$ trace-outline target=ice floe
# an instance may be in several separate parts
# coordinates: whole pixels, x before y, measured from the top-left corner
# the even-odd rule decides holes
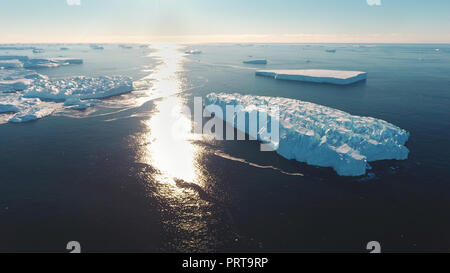
[[[59,104],[52,102],[46,102],[36,98],[34,99],[30,99],[24,98],[18,94],[13,94],[6,96],[4,94],[0,94],[0,113],[9,113],[7,121],[11,123],[19,123],[32,121],[41,118],[51,115],[55,111],[60,108]]]
[[[392,124],[377,118],[356,116],[342,111],[312,103],[288,98],[272,97],[219,93],[209,93],[206,98],[206,105],[216,104],[226,111],[226,105],[238,105],[242,107],[237,109],[236,115],[244,113],[247,124],[250,114],[267,113],[270,120],[277,117],[275,110],[279,110],[279,138],[278,142],[266,138],[263,132],[268,132],[269,128],[263,124],[259,124],[258,130],[250,131],[250,126],[246,126],[245,130],[247,134],[272,146],[281,156],[316,166],[331,167],[341,176],[363,176],[370,167],[368,162],[380,160],[403,160],[408,157],[409,151],[405,145],[409,137],[408,132]],[[237,128],[236,118],[233,125]]]
[[[93,106],[102,99],[130,92],[133,90],[133,83],[131,78],[119,76],[111,77],[107,76],[97,77],[72,77],[64,79],[52,80],[44,76],[32,72],[17,79],[13,73],[5,79],[0,80],[0,113],[15,113],[5,121],[16,123],[32,121],[52,114],[55,110],[67,108],[71,109],[82,110]]]
[[[120,48],[125,49],[133,49],[133,47],[129,45],[119,45]]]
[[[287,80],[308,82],[321,83],[328,83],[341,85],[345,85],[350,84],[367,79],[367,72],[355,71],[327,70],[309,69],[307,70],[262,70],[256,71],[256,75],[270,77],[281,80]]]
[[[193,55],[197,54],[201,54],[202,52],[203,51],[192,49],[194,50],[189,50],[184,52],[187,54],[193,54]]]
[[[91,49],[96,50],[104,50],[104,47],[100,45],[92,44],[90,46]]]
[[[20,78],[18,79],[17,79],[0,80],[0,92],[2,92],[6,93],[11,92],[22,91],[30,87],[33,81],[32,79],[24,78]]]
[[[245,64],[265,64],[263,65],[267,64],[267,60],[263,59],[259,59],[261,60],[247,60],[242,62]]]
[[[21,61],[12,59],[14,60],[0,60],[0,70],[1,68],[5,69],[20,68],[24,67],[23,66],[23,63]]]
[[[30,58],[27,56],[16,56],[8,55],[6,56],[0,56],[0,67],[7,68],[20,68],[22,67],[30,69],[47,68],[53,68],[65,65],[78,64],[82,64],[84,60],[73,58]]]

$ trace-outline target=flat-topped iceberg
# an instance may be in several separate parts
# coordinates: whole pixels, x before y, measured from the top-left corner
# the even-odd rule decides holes
[[[263,65],[267,64],[267,60],[263,59],[258,59],[260,60],[247,60],[242,62],[245,64],[265,64]]]
[[[331,167],[340,175],[347,176],[357,176],[364,175],[369,166],[369,162],[380,160],[403,160],[408,157],[409,151],[405,146],[409,136],[408,132],[394,125],[382,120],[370,117],[355,116],[342,111],[308,102],[285,98],[219,93],[209,93],[206,98],[206,105],[216,104],[226,111],[226,105],[239,106],[235,115],[245,113],[247,125],[250,114],[267,113],[270,120],[278,117],[276,111],[279,110],[279,140],[270,142],[263,133],[269,131],[268,125],[260,124],[255,136],[246,125],[245,132],[255,139],[267,142],[282,156],[288,159],[294,159],[314,166]],[[237,129],[236,118],[233,125]]]
[[[327,83],[341,85],[346,85],[365,80],[367,79],[367,72],[355,71],[329,70],[308,69],[306,70],[262,70],[256,71],[256,75],[261,76],[272,77],[276,79],[283,80],[299,81],[306,82],[323,83]]]

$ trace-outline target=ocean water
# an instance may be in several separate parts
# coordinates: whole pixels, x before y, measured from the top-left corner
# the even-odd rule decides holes
[[[28,50],[0,50],[0,55],[26,55],[32,57],[58,57],[83,58],[84,64],[35,71],[54,79],[80,75],[86,76],[121,75],[134,78],[135,92],[107,99],[84,111],[64,109],[31,123],[0,125],[0,251],[66,252],[67,241],[79,241],[85,252],[367,252],[366,243],[377,240],[385,252],[450,251],[450,199],[448,141],[450,134],[450,45],[381,44],[371,45],[336,44],[215,44],[185,45],[161,44],[125,49],[113,44],[104,46],[105,50],[93,50],[87,45],[66,45],[71,50],[59,51],[60,45],[33,45],[44,49],[44,53],[34,54]],[[340,177],[330,168],[321,168],[282,158],[274,152],[261,152],[256,141],[212,141],[191,132],[192,122],[182,111],[184,104],[191,107],[195,96],[203,97],[210,92],[224,92],[293,98],[331,107],[356,115],[369,116],[385,120],[409,131],[411,135],[407,145],[411,153],[406,161],[381,161],[373,163],[368,175],[361,177]],[[306,69],[311,68],[368,71],[368,81],[346,86],[279,81],[254,75],[256,69]],[[248,59],[268,59],[268,65],[248,65],[241,63]],[[202,50],[201,54],[183,54],[192,49]],[[326,49],[337,49],[330,54]]]

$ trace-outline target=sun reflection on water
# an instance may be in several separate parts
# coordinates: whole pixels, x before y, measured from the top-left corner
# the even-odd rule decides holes
[[[146,130],[139,138],[139,161],[151,167],[146,173],[147,180],[156,191],[152,190],[151,195],[156,197],[160,200],[162,219],[169,235],[166,249],[180,251],[209,250],[210,242],[216,241],[211,234],[209,220],[211,216],[211,199],[204,199],[208,177],[201,161],[206,152],[201,146],[194,142],[202,137],[195,135],[192,131],[192,121],[190,116],[186,115],[185,101],[180,95],[183,91],[183,64],[185,58],[180,46],[174,45],[161,45],[152,48],[155,49],[151,56],[159,61],[158,66],[142,81],[151,83],[146,91],[147,96],[142,98],[143,102],[153,100],[152,112],[148,120],[144,121]]]
[[[189,116],[184,113],[184,102],[182,98],[176,95],[182,92],[182,83],[180,77],[180,73],[183,69],[184,54],[180,50],[179,46],[168,44],[158,46],[152,56],[156,58],[160,61],[158,65],[152,73],[145,78],[153,82],[152,86],[148,91],[149,96],[157,96],[162,98],[154,102],[155,106],[154,113],[146,123],[148,131],[144,138],[147,143],[143,161],[157,168],[160,173],[160,179],[173,184],[176,180],[182,180],[191,183],[200,183],[199,172],[196,167],[196,157],[200,156],[202,151],[198,146],[191,142],[196,138],[192,131],[192,122]]]

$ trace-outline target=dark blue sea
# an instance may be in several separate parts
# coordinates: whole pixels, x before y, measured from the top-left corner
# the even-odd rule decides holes
[[[84,252],[365,252],[368,241],[379,241],[383,252],[450,252],[450,144],[450,44],[214,44],[186,45],[160,44],[126,49],[110,44],[100,51],[90,49],[88,45],[67,45],[71,50],[60,52],[61,45],[38,45],[45,49],[45,57],[62,57],[83,58],[84,64],[36,71],[55,79],[73,76],[125,75],[133,78],[136,91],[110,98],[84,111],[63,110],[33,122],[17,124],[0,123],[0,252],[66,252],[67,241],[79,241]],[[185,105],[192,107],[193,97],[202,97],[211,92],[237,93],[298,99],[341,110],[354,115],[376,117],[411,132],[406,145],[410,151],[407,161],[375,161],[367,175],[359,177],[340,177],[330,168],[317,167],[284,158],[273,152],[261,152],[258,141],[222,141],[206,139],[191,132],[192,120],[183,115],[181,110]],[[366,81],[344,86],[284,81],[255,76],[256,69],[329,69],[365,71],[369,74]],[[242,64],[247,59],[268,59],[268,65]],[[34,55],[27,51],[8,50],[0,55]],[[193,49],[200,50],[202,54],[184,54]]]

